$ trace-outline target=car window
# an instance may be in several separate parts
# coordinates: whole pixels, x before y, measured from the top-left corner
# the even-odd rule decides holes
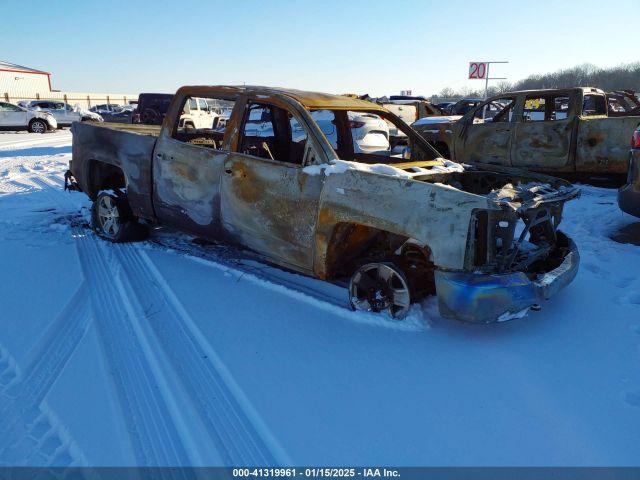
[[[17,106],[14,105],[9,103],[0,103],[0,111],[13,112],[22,112],[22,109]]]
[[[527,122],[548,121],[555,121],[564,120],[568,118],[570,99],[569,95],[565,94],[556,95],[536,96],[537,95],[528,96],[525,100],[523,115],[523,121]]]
[[[208,110],[208,105],[205,99],[201,98],[199,98],[197,99],[200,110]]]
[[[602,115],[606,115],[607,111],[607,104],[604,95],[596,94],[588,94],[584,96],[583,103],[583,108],[582,115],[587,116]]]
[[[296,165],[302,165],[308,136],[306,129],[293,114],[280,107],[265,103],[250,102],[247,106],[241,131],[240,152],[249,155]]]
[[[176,121],[172,137],[177,140],[183,142],[219,150],[222,149],[224,138],[231,113],[235,105],[235,101],[231,100],[213,97],[201,98],[187,97],[183,102],[183,106],[180,112],[179,117]],[[212,105],[217,108],[207,111],[202,115],[194,115],[195,110],[194,106],[198,105],[201,101],[206,105]]]
[[[509,122],[512,120],[513,112],[513,108],[515,104],[515,99],[510,97],[505,97],[492,100],[476,110],[473,121],[474,124],[491,122],[495,123],[502,122]]]
[[[431,160],[439,156],[435,150],[424,142],[405,122],[388,112],[381,111],[331,110],[310,111],[312,117],[331,145],[337,158],[344,160],[355,161],[371,164],[379,163],[388,164],[416,161]]]
[[[555,96],[552,100],[552,108],[550,114],[550,120],[563,120],[568,118],[569,104],[570,99],[568,95],[561,95],[559,96]]]
[[[330,110],[319,110],[311,112],[311,116],[334,149],[337,149],[337,133],[335,121],[335,114]]]
[[[523,121],[528,122],[545,121],[546,101],[545,97],[537,96],[528,96],[525,100],[524,108],[523,113]]]

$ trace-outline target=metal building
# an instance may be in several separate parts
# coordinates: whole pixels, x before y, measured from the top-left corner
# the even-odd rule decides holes
[[[93,93],[52,90],[51,85],[51,73],[0,60],[0,101],[15,103],[22,100],[31,100],[46,99],[63,101],[72,105],[78,105],[84,108],[88,108],[94,105],[107,103],[114,104],[125,104],[137,100],[138,93]]]
[[[51,92],[51,73],[26,67],[0,60],[0,94],[9,93],[13,96],[18,96],[23,95],[27,96],[35,92]]]

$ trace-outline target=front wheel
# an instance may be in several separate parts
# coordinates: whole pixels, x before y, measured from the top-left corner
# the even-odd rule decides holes
[[[127,202],[126,197],[117,195],[109,191],[100,191],[93,204],[92,213],[92,227],[97,234],[106,239],[113,242],[127,242],[144,238],[148,232],[147,228],[137,222],[131,211]]]
[[[46,132],[47,130],[47,125],[43,120],[37,119],[36,120],[32,120],[29,125],[29,132],[34,133],[39,133],[41,134]]]
[[[363,265],[354,272],[349,283],[349,294],[351,307],[355,310],[386,313],[393,318],[402,319],[407,313],[411,303],[411,295],[408,282],[402,270],[392,263],[386,262],[377,262]]]

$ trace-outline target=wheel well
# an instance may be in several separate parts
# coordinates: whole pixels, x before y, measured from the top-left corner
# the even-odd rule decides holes
[[[435,292],[435,282],[433,276],[434,266],[431,260],[431,251],[428,246],[419,243],[405,236],[359,224],[351,223],[339,223],[334,229],[328,249],[326,258],[327,266],[327,279],[334,279],[349,278],[362,262],[393,261],[403,270],[408,279],[416,299]]]
[[[89,179],[90,191],[89,195],[93,200],[100,190],[126,188],[126,181],[123,172],[119,167],[99,161],[93,160],[90,163]]]

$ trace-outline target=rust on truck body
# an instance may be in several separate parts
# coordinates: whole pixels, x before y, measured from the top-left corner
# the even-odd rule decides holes
[[[519,91],[495,96],[482,103],[460,118],[453,121],[445,119],[440,123],[418,121],[413,126],[428,141],[460,162],[476,162],[518,167],[536,171],[563,174],[625,174],[627,167],[627,140],[640,120],[640,116],[630,116],[616,117],[608,116],[607,99],[603,91],[593,88],[583,88]],[[482,117],[485,106],[500,103],[505,109],[487,122]],[[542,103],[537,112],[527,108],[527,103],[539,98]],[[510,107],[507,101],[513,101]]]
[[[443,159],[427,142],[393,114],[372,103],[342,96],[262,87],[220,87],[200,86],[179,88],[166,115],[161,130],[79,124],[73,126],[73,158],[70,169],[80,189],[94,198],[98,191],[110,188],[125,189],[131,210],[137,218],[185,230],[207,238],[224,239],[252,249],[271,262],[322,279],[335,279],[350,271],[362,258],[396,258],[406,252],[418,257],[423,279],[440,270],[440,282],[451,296],[442,311],[450,316],[458,294],[447,280],[448,272],[506,274],[516,269],[532,282],[557,264],[557,255],[568,255],[567,247],[554,244],[564,202],[580,193],[562,180],[509,168],[474,165],[461,166]],[[355,150],[347,115],[351,111],[378,115],[404,133],[408,147],[401,152],[363,153]],[[223,133],[205,130],[186,140],[178,125],[183,105],[191,97],[219,99],[235,103]],[[506,262],[513,250],[502,251],[495,238],[519,250],[515,235],[516,224],[534,214],[543,219],[530,224],[537,263],[521,260],[530,254],[521,251],[517,260]],[[273,135],[255,138],[247,133],[251,111],[254,107],[268,109]],[[511,311],[515,306],[503,301],[488,307],[478,307],[479,322],[495,321],[495,312]],[[337,147],[333,146],[313,115],[332,111]],[[291,125],[297,125],[306,140],[294,149]],[[536,287],[531,282],[529,302]],[[541,194],[535,185],[547,185]],[[489,295],[473,301],[488,302]],[[578,267],[574,259],[571,272]],[[463,319],[474,321],[466,313]]]

